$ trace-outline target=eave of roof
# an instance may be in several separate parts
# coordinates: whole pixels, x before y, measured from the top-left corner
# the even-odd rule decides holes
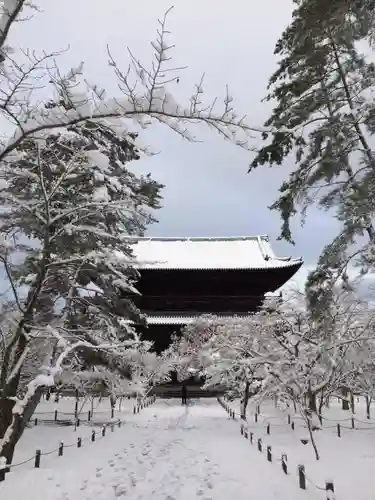
[[[201,318],[206,318],[210,316],[214,316],[215,318],[219,318],[225,321],[230,321],[234,318],[245,318],[250,317],[250,313],[246,314],[216,314],[208,315],[210,314],[202,315],[193,315],[159,316],[147,316],[147,325],[175,325],[175,326],[192,324]]]

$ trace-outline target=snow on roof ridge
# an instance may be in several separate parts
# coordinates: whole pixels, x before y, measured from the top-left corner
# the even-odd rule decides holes
[[[258,240],[264,240],[269,241],[269,236],[265,234],[264,235],[240,236],[184,236],[178,237],[170,236],[172,237],[164,236],[145,236],[141,237],[135,236],[127,236],[126,239],[133,241],[197,241],[225,241]]]

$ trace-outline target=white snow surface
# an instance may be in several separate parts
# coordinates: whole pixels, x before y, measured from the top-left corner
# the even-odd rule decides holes
[[[364,398],[361,397],[359,403],[355,397],[354,430],[351,422],[352,416],[351,412],[341,410],[341,403],[335,398],[331,398],[330,408],[323,408],[323,422],[321,430],[313,432],[320,455],[320,460],[316,461],[309,437],[308,431],[301,416],[294,413],[292,408],[283,410],[276,408],[273,402],[265,401],[260,403],[260,413],[256,423],[255,418],[256,403],[248,404],[246,429],[252,433],[255,447],[258,438],[262,439],[263,447],[271,446],[275,462],[280,458],[282,454],[287,454],[288,469],[294,480],[297,465],[304,464],[307,480],[307,490],[319,498],[326,500],[325,492],[316,488],[324,489],[326,481],[334,481],[335,500],[374,500],[375,496],[373,482],[375,463],[374,443],[375,439],[375,409],[372,403],[371,419],[366,418]],[[235,410],[238,417],[240,409],[240,400],[228,403],[230,407]],[[288,413],[295,424],[295,431],[288,424]],[[341,426],[341,438],[337,433],[337,424]],[[270,424],[270,435],[267,434],[267,424]],[[240,428],[242,420],[238,420],[236,425]],[[309,440],[306,445],[300,440]],[[301,500],[305,498],[305,494],[301,493]],[[246,444],[250,442],[242,437]]]
[[[175,269],[269,269],[292,266],[300,263],[301,259],[280,259],[275,256],[272,249],[267,236],[251,236],[249,237],[241,237],[201,238],[197,237],[185,238],[140,238],[134,239],[134,244],[132,248],[140,268]]]
[[[74,447],[66,450],[62,458],[56,455],[42,456],[41,469],[33,469],[31,463],[15,468],[0,485],[0,498],[13,500],[113,500],[120,498],[136,500],[190,500],[197,498],[208,500],[246,500],[250,498],[273,500],[292,500],[325,498],[314,491],[302,492],[298,487],[295,473],[285,477],[277,463],[268,463],[258,451],[240,436],[238,423],[231,420],[215,400],[192,401],[190,407],[181,407],[178,400],[157,402],[137,415],[126,412],[126,420],[121,429],[117,428],[95,443],[86,442],[80,450]],[[34,449],[37,443],[35,434],[32,440],[26,435],[33,430],[39,432],[39,438],[43,440],[43,425],[27,431],[23,440],[30,440]]]

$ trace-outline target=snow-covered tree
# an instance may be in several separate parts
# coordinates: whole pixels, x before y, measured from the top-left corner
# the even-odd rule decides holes
[[[316,315],[310,313],[304,295],[292,293],[286,300],[273,305],[268,303],[258,312],[245,318],[235,317],[229,320],[211,317],[200,323],[203,332],[211,332],[203,341],[199,334],[199,323],[189,328],[180,341],[180,354],[184,352],[184,346],[187,342],[191,353],[182,361],[194,363],[206,377],[206,386],[222,386],[240,396],[242,401],[242,417],[246,419],[246,406],[250,396],[256,401],[273,398],[283,404],[293,405],[306,422],[317,459],[319,455],[313,436],[313,430],[319,427],[318,395],[324,400],[334,393],[338,393],[343,386],[353,387],[353,381],[357,373],[365,343],[374,338],[373,323],[375,319],[372,309],[366,304],[358,300],[354,294],[337,289],[332,292],[334,306],[330,310],[330,317],[326,315],[323,322],[317,320]],[[189,341],[192,331],[195,339]]]
[[[361,348],[358,350],[358,346],[354,346],[349,355],[354,369],[354,373],[352,379],[349,383],[349,386],[353,393],[363,396],[366,402],[366,415],[369,420],[371,417],[371,404],[375,397],[375,338],[370,338],[361,343]]]
[[[130,127],[134,122],[144,128],[154,122],[166,125],[186,139],[193,140],[195,136],[188,126],[203,123],[227,140],[245,149],[251,149],[248,141],[253,131],[258,129],[247,125],[244,116],[240,116],[234,108],[233,98],[227,90],[221,105],[218,98],[209,99],[204,92],[204,79],[197,84],[185,103],[179,103],[173,98],[172,90],[179,81],[184,68],[171,65],[171,51],[174,46],[169,43],[169,32],[166,27],[166,18],[170,8],[159,23],[156,40],[152,41],[153,61],[149,67],[143,63],[128,49],[129,60],[117,62],[108,48],[108,62],[117,77],[120,94],[111,96],[98,84],[92,84],[83,77],[83,62],[64,74],[57,66],[59,53],[45,51],[39,56],[32,49],[25,51],[9,45],[9,37],[14,23],[30,14],[36,15],[37,7],[24,0],[3,0],[0,22],[0,48],[2,52],[0,75],[0,114],[12,123],[11,135],[2,141],[0,153],[0,160],[4,158],[26,138],[52,128],[64,127],[88,120],[110,120],[112,126],[118,126],[119,120]],[[40,88],[50,88],[50,107],[40,106]]]
[[[363,273],[373,268],[375,235],[373,220],[375,214],[374,195],[374,156],[372,146],[372,137],[375,130],[373,92],[375,85],[375,68],[372,58],[362,52],[364,44],[374,34],[374,2],[370,0],[338,0],[330,3],[320,0],[302,0],[296,2],[292,20],[276,44],[275,53],[281,57],[277,69],[270,78],[268,100],[275,100],[275,106],[265,126],[272,128],[272,132],[263,135],[265,142],[250,167],[281,165],[291,156],[295,156],[295,166],[280,187],[279,197],[271,207],[279,212],[282,219],[281,237],[289,241],[293,240],[290,228],[290,220],[299,212],[304,222],[308,207],[313,205],[330,212],[338,221],[341,229],[322,252],[318,261],[318,269],[311,277],[315,285],[317,281],[323,282],[332,275],[345,276],[349,262],[359,264]]]
[[[124,318],[138,319],[139,313],[126,294],[135,292],[136,273],[132,268],[132,253],[127,239],[130,234],[142,235],[146,226],[153,221],[150,210],[159,206],[161,186],[149,177],[136,177],[128,167],[129,161],[139,157],[132,135],[125,133],[121,136],[103,124],[87,121],[41,138],[27,138],[0,164],[0,203],[3,209],[0,215],[3,243],[1,259],[14,297],[8,301],[8,308],[13,303],[13,324],[8,325],[4,344],[0,377],[0,430],[3,437],[2,453],[9,461],[16,441],[22,431],[25,415],[30,415],[39,400],[42,386],[62,383],[61,372],[64,365],[79,378],[81,371],[93,366],[106,367],[105,371],[98,369],[92,373],[91,379],[104,380],[114,370],[126,378],[132,377],[135,350],[146,348]]]
[[[220,388],[235,397],[240,397],[242,402],[242,418],[246,418],[246,410],[249,398],[257,392],[259,387],[261,368],[256,362],[254,357],[257,347],[257,335],[247,333],[248,321],[240,318],[225,319],[210,315],[200,317],[194,324],[188,326],[183,330],[181,338],[176,338],[170,348],[175,353],[176,361],[175,367],[181,380],[190,377],[192,372],[198,373],[205,378],[204,388]]]
[[[158,206],[160,186],[149,177],[137,178],[127,168],[125,164],[139,154],[130,131],[135,124],[144,128],[154,122],[164,124],[186,139],[195,141],[189,125],[205,124],[224,138],[245,149],[249,149],[248,138],[253,129],[236,113],[231,95],[227,91],[221,107],[215,97],[210,104],[200,82],[185,104],[176,102],[171,91],[180,78],[180,68],[171,67],[166,16],[160,21],[156,40],[152,42],[153,62],[148,68],[129,50],[129,60],[125,63],[116,61],[108,49],[109,63],[118,79],[119,95],[109,96],[99,85],[89,83],[84,76],[82,63],[65,73],[57,66],[59,53],[46,51],[39,55],[31,48],[25,51],[9,44],[13,23],[27,18],[30,11],[37,16],[37,7],[24,0],[4,0],[1,5],[0,32],[0,115],[7,123],[0,140],[0,202],[1,206],[0,249],[1,259],[13,299],[7,295],[3,303],[4,320],[1,326],[0,419],[0,455],[11,461],[15,445],[40,396],[43,386],[53,385],[63,372],[64,365],[74,373],[94,366],[116,371],[127,379],[135,370],[144,382],[164,370],[141,370],[132,357],[144,344],[129,325],[129,319],[135,319],[138,313],[131,301],[125,298],[128,291],[135,293],[136,272],[132,269],[133,259],[126,237],[130,234],[141,234],[152,219],[147,208]]]

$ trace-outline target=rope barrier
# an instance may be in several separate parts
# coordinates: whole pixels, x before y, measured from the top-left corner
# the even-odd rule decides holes
[[[154,403],[155,403],[156,399],[156,395],[155,394],[146,398],[145,398],[136,404],[133,408],[133,414],[138,414],[141,412],[140,411]]]
[[[326,486],[322,487],[321,487],[317,485],[305,474],[305,477],[307,481],[317,489],[321,491],[326,491]]]
[[[36,465],[34,466],[39,469],[40,463],[40,457],[45,456],[49,456],[58,453],[61,457],[63,454],[63,449],[75,447],[82,448],[82,444],[86,442],[93,442],[105,437],[106,433],[107,425],[103,425],[101,434],[96,434],[94,430],[93,433],[95,435],[95,439],[92,439],[92,434],[91,437],[81,438],[79,437],[75,443],[66,444],[62,442],[60,442],[59,446],[50,451],[46,452],[42,452],[41,450],[37,450],[34,456],[24,460],[15,464],[4,465],[0,465],[0,482],[5,480],[5,472],[8,472],[12,469],[28,463],[34,461]],[[110,424],[113,432],[116,425],[120,427],[123,421],[119,420]],[[39,458],[37,462],[37,457]]]
[[[4,468],[14,468],[25,464],[30,462],[34,460],[35,457],[31,457],[33,458],[30,458],[16,464],[8,466],[4,466]]]
[[[256,437],[253,432],[249,432],[249,427],[256,427],[242,423],[240,429],[241,435],[250,440],[251,445],[256,442],[259,452],[266,451],[267,460],[270,462],[275,461],[281,463],[282,469],[285,474],[288,474],[287,454],[282,454],[281,459],[273,458],[271,446],[263,446],[262,439]],[[319,486],[308,477],[305,472],[305,467],[302,465],[298,465],[298,471],[299,485],[300,489],[306,490],[306,480],[318,490],[326,492],[326,500],[334,500],[334,485],[333,481],[327,481],[324,487]],[[219,398],[217,398],[219,403],[231,416],[236,415],[236,412],[230,408],[230,406]],[[270,425],[268,422],[267,428],[266,426],[268,436],[270,433]],[[267,420],[264,418],[263,422]]]
[[[324,421],[330,421],[328,422],[338,423],[343,422],[352,421],[367,425],[372,427],[363,428],[357,427],[348,427],[341,425],[341,428],[344,429],[362,431],[367,430],[371,430],[375,429],[374,423],[360,420],[355,417],[349,417],[342,419],[332,419],[322,416],[323,423],[319,425],[324,429],[336,428],[336,425],[324,425]],[[270,420],[283,418],[279,416],[268,416],[264,414],[260,413],[256,413],[252,415],[262,416],[263,420],[259,420],[253,424],[248,424],[248,427],[258,427],[268,423]],[[287,423],[277,423],[279,424],[272,423],[272,427],[288,427],[291,425]],[[293,415],[293,420],[300,420],[304,421],[303,417],[299,415]],[[233,414],[241,418],[241,414],[236,412],[235,410],[232,410]]]

